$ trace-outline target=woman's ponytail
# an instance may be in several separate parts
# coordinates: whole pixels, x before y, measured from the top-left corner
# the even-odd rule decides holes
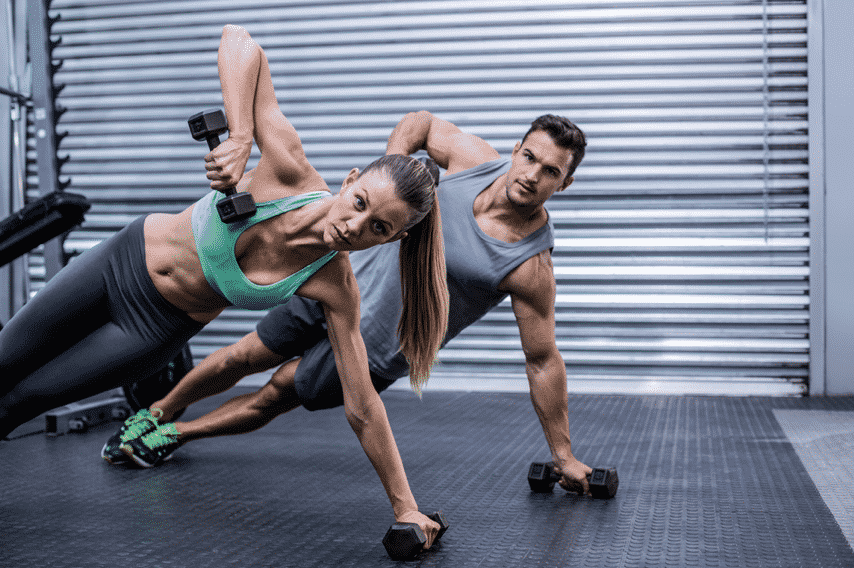
[[[410,382],[414,391],[420,395],[422,386],[428,379],[432,365],[443,342],[447,330],[449,303],[440,210],[437,197],[434,197],[433,207],[423,220],[409,230],[408,236],[401,240],[400,253],[400,276],[403,299],[403,310],[398,327],[398,335],[402,352],[410,364]]]
[[[431,158],[416,159],[401,155],[386,155],[369,165],[361,174],[374,170],[384,170],[395,183],[397,195],[412,207],[414,214],[410,221],[411,225],[405,229],[408,234],[400,242],[399,264],[403,309],[397,330],[401,350],[410,365],[410,381],[414,391],[420,395],[422,385],[427,381],[432,365],[443,342],[447,329],[449,302],[441,219],[437,191],[439,168]]]

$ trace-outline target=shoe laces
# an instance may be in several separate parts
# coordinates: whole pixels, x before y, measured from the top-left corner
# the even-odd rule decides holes
[[[153,431],[145,435],[141,440],[145,446],[153,450],[171,444],[177,443],[178,431],[172,423],[159,427]]]
[[[149,428],[152,422],[156,428],[157,424],[157,421],[147,409],[138,412],[133,416],[128,419],[125,423],[126,428],[121,437],[123,442],[125,442],[143,435]]]

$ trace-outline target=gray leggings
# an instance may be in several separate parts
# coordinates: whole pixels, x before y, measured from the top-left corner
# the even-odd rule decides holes
[[[46,411],[149,376],[168,364],[203,326],[164,299],[156,289],[147,271],[144,246],[144,217],[140,217],[117,234],[74,260],[58,274],[0,330],[0,440],[20,425]]]

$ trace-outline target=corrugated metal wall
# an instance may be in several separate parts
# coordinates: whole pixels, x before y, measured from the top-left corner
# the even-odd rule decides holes
[[[300,133],[308,156],[334,189],[353,165],[361,167],[383,153],[386,137],[404,112],[427,109],[486,139],[507,156],[534,117],[549,112],[568,116],[589,134],[588,153],[569,189],[553,199],[550,208],[556,227],[557,339],[571,378],[600,390],[696,390],[697,385],[723,392],[800,392],[808,373],[809,237],[808,233],[806,1],[727,1],[461,1],[121,2],[102,0],[54,0],[50,15],[62,17],[52,30],[63,39],[53,56],[65,60],[56,81],[67,84],[57,103],[68,108],[58,127],[69,132],[59,151],[71,157],[61,172],[73,179],[70,188],[94,201],[85,226],[66,241],[66,250],[84,250],[146,211],[177,212],[206,190],[202,158],[207,148],[191,139],[185,121],[193,112],[221,104],[215,54],[223,24],[243,24],[267,52],[281,107]],[[524,369],[517,329],[508,301],[444,349],[437,370],[492,377],[521,376]],[[229,309],[191,343],[200,357],[252,330],[261,314]]]

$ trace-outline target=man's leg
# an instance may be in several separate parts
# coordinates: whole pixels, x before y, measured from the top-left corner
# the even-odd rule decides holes
[[[313,346],[327,337],[324,312],[318,302],[294,295],[290,301],[271,310],[259,323],[255,331],[245,336],[235,344],[221,349],[212,354],[187,374],[165,398],[152,404],[150,409],[160,408],[164,413],[159,422],[164,423],[171,421],[178,412],[194,402],[229,389],[245,376],[273,368],[294,357],[300,356]]]
[[[343,394],[330,341],[326,338],[306,350],[301,357],[289,360],[276,371],[268,384],[256,392],[235,397],[223,404],[215,410],[195,420],[185,422],[165,423],[154,432],[141,438],[131,440],[120,450],[140,464],[149,468],[162,462],[179,446],[191,440],[224,435],[235,435],[254,431],[266,425],[276,417],[300,406],[312,411],[343,405]],[[371,377],[377,392],[381,392],[392,382],[372,373]]]
[[[163,412],[159,420],[162,423],[170,422],[177,413],[192,404],[210,396],[226,391],[235,385],[238,381],[246,376],[270,369],[282,364],[286,358],[268,349],[259,338],[258,333],[253,331],[234,344],[220,349],[208,356],[179,381],[177,385],[162,399],[153,403],[149,409],[159,409]]]
[[[294,384],[294,376],[300,359],[293,359],[280,367],[267,384],[258,391],[242,395],[231,399],[215,410],[190,422],[179,422],[175,424],[179,434],[178,440],[182,443],[195,439],[226,435],[234,435],[254,431],[269,423],[272,419],[301,405]]]

